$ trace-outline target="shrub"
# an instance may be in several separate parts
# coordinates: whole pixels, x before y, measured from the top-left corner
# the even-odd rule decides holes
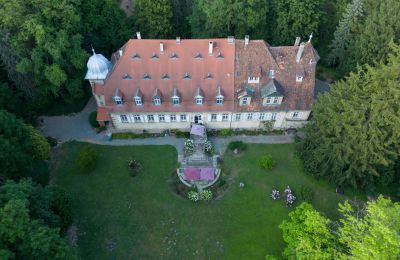
[[[142,134],[132,133],[126,132],[128,133],[113,133],[113,138],[116,139],[129,139],[142,138],[145,136]]]
[[[178,138],[190,138],[190,133],[188,132],[184,132],[177,130],[175,132],[175,136]]]
[[[130,170],[130,175],[133,177],[135,177],[142,169],[143,168],[141,163],[138,161],[134,159],[132,159],[128,161],[128,166]]]
[[[194,145],[193,140],[189,139],[187,139],[184,144],[184,152],[187,154],[193,153],[194,151]]]
[[[232,129],[222,129],[219,131],[219,135],[224,137],[231,136],[233,133]]]
[[[208,190],[203,190],[200,195],[200,200],[209,201],[211,200],[213,196],[212,191]]]
[[[263,155],[265,156],[261,156],[258,160],[258,164],[262,169],[269,170],[273,169],[276,164],[275,159],[274,161],[271,155]]]
[[[298,190],[297,195],[301,201],[312,203],[313,197],[313,190],[310,188],[306,186],[303,186]]]
[[[247,144],[246,144],[241,141],[236,141],[229,143],[228,148],[228,149],[232,151],[236,149],[240,150],[241,151],[245,151],[247,148]]]
[[[197,202],[199,199],[199,194],[195,191],[189,191],[188,194],[188,199],[194,202]]]
[[[90,125],[94,128],[100,127],[99,126],[99,125],[96,119],[97,117],[97,111],[94,111],[90,113],[88,118]]]
[[[40,132],[33,127],[29,125],[30,126],[27,126],[29,133],[30,140],[32,144],[33,149],[33,153],[32,154],[35,159],[41,160],[45,160],[49,159],[50,155],[50,150],[51,148],[49,142],[44,138]]]
[[[207,155],[212,156],[214,153],[214,147],[213,147],[211,142],[210,141],[206,141],[205,146],[205,151]]]
[[[78,157],[77,163],[82,172],[88,172],[93,171],[96,167],[98,156],[94,148],[90,146],[86,146],[81,149],[81,150]]]

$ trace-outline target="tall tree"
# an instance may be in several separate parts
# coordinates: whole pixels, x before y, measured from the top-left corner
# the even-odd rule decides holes
[[[211,37],[225,37],[229,35],[233,35],[241,38],[248,33],[253,38],[265,38],[268,32],[267,28],[268,0],[216,0],[214,1],[200,0],[194,2],[193,11],[190,20],[192,31],[192,36],[196,38]]]
[[[175,31],[175,35],[178,36],[185,38],[190,38],[191,34],[190,26],[188,17],[191,15],[192,11],[193,0],[172,0],[173,22],[174,27]]]
[[[0,179],[11,178],[17,178],[23,175],[32,165],[34,161],[47,159],[49,156],[49,145],[45,139],[40,134],[37,130],[25,124],[13,115],[3,110],[0,110]]]
[[[34,85],[33,94],[40,97],[53,96],[59,96],[62,90],[71,97],[79,97],[82,93],[82,80],[84,67],[87,55],[81,47],[81,42],[82,38],[79,32],[80,26],[80,17],[76,10],[77,1],[71,0],[51,1],[53,0],[18,0],[12,1],[4,0],[0,0],[0,29],[9,33],[9,47],[12,48],[11,52],[15,53],[16,65],[16,71],[21,74],[26,74],[31,77]],[[10,52],[10,50],[5,48],[0,48],[0,51]],[[6,69],[13,69],[6,65]],[[19,84],[17,78],[15,84]],[[15,72],[9,71],[10,75]]]
[[[327,56],[328,63],[332,64],[336,64],[338,58],[347,48],[352,35],[350,34],[354,34],[357,27],[362,20],[364,13],[364,6],[365,0],[353,0],[347,7],[345,13],[343,17],[340,21],[338,26],[334,34],[334,38],[330,46],[331,50],[328,57]]]
[[[365,5],[365,16],[357,25],[352,34],[344,51],[340,52],[337,59],[338,63],[338,69],[341,75],[347,75],[349,72],[354,71],[357,65],[371,64],[382,59],[386,59],[390,51],[389,42],[392,40],[400,44],[400,21],[399,17],[400,9],[400,1],[394,0],[384,0],[378,1],[370,0],[366,0]]]
[[[393,52],[387,64],[381,62],[374,67],[368,66],[364,69],[359,68],[357,73],[352,73],[344,80],[338,82],[332,86],[331,91],[320,98],[313,108],[313,118],[306,128],[306,136],[299,151],[305,167],[312,174],[325,177],[339,184],[345,184],[357,187],[363,187],[377,182],[384,183],[390,183],[394,177],[394,168],[400,153],[400,105],[399,101],[400,91],[400,46],[392,45]]]
[[[317,35],[318,29],[321,18],[321,7],[320,5],[321,1],[317,0],[276,0],[274,5],[275,13],[275,25],[273,31],[273,43],[276,45],[292,45],[296,37],[299,36],[304,39],[308,37],[312,32],[316,37]]]
[[[338,223],[333,223],[332,221],[321,215],[309,204],[303,203],[294,211],[289,214],[289,219],[282,222],[280,226],[283,232],[283,237],[287,245],[283,255],[289,259],[398,259],[400,256],[400,238],[398,234],[400,233],[400,204],[391,201],[380,196],[376,201],[368,202],[366,206],[356,207],[352,207],[347,201],[343,204],[339,204],[339,210],[342,215]]]
[[[113,0],[86,0],[81,3],[79,10],[81,18],[83,41],[84,46],[89,49],[91,44],[96,50],[96,51],[105,55],[110,56],[112,52],[121,47],[134,33],[133,24],[126,16],[124,12],[118,6],[117,1]]]
[[[172,25],[172,11],[171,4],[169,0],[154,0],[150,1],[146,0],[136,0],[134,10],[134,19],[137,30],[141,32],[143,37],[152,38],[168,38],[172,37],[173,28]]]

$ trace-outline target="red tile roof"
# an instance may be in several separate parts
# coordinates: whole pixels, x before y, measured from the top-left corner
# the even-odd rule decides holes
[[[122,57],[118,58],[118,51],[113,55],[114,65],[113,70],[108,77],[104,86],[95,85],[95,92],[100,94],[104,92],[106,105],[110,112],[138,112],[142,111],[165,112],[216,111],[232,111],[234,106],[234,64],[235,44],[229,44],[227,39],[207,39],[181,40],[179,44],[174,40],[131,39],[122,47],[123,53]],[[123,105],[114,106],[113,97],[117,88],[125,99]],[[204,105],[195,105],[194,97],[199,87],[204,95]],[[136,93],[138,88],[143,97],[143,106],[136,106],[131,99]],[[215,98],[219,86],[225,95],[223,105],[215,105]],[[162,103],[159,107],[152,104],[152,98],[156,89],[162,96]],[[171,100],[174,88],[177,88],[181,102],[179,106],[172,105]],[[208,55],[209,41],[213,41],[213,56]],[[160,42],[163,42],[164,52],[160,53]],[[170,79],[161,79],[166,72]],[[133,79],[122,79],[127,74]],[[203,58],[194,58],[199,52]],[[159,59],[152,59],[153,54],[157,55]],[[147,74],[151,79],[142,78]],[[212,74],[212,78],[207,78],[208,74]],[[224,57],[218,57],[219,53]],[[172,59],[171,56],[178,56]],[[189,79],[185,79],[185,74]]]
[[[99,121],[110,121],[110,118],[105,107],[98,107],[97,111],[97,115],[96,120]]]

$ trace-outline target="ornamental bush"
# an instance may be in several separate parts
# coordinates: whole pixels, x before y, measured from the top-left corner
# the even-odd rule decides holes
[[[267,170],[271,170],[275,167],[276,163],[276,162],[272,157],[271,155],[263,155],[265,156],[261,156],[258,160],[258,165],[263,169]]]
[[[100,127],[99,126],[97,119],[97,111],[94,111],[90,113],[88,118],[90,125],[94,128]]]
[[[194,202],[197,202],[199,200],[199,196],[198,192],[194,191],[189,191],[188,194],[188,199]]]
[[[214,148],[211,142],[210,141],[206,141],[205,146],[205,152],[210,156],[214,154]]]
[[[236,141],[229,143],[228,148],[228,149],[232,151],[236,149],[240,150],[241,151],[245,151],[247,148],[247,144],[242,142],[243,141]]]
[[[89,172],[93,171],[96,167],[98,156],[94,148],[90,146],[86,146],[81,149],[81,150],[78,157],[77,162],[78,165],[82,172]]]
[[[128,161],[128,166],[130,170],[130,175],[133,177],[135,177],[142,169],[143,168],[141,163],[138,161],[134,159],[132,159]]]
[[[187,154],[193,153],[194,151],[194,145],[193,140],[189,139],[187,139],[184,144],[184,152]]]
[[[200,200],[209,201],[212,199],[213,195],[211,190],[203,190],[200,195]]]

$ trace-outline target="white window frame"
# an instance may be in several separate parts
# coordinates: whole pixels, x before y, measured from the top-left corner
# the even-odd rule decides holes
[[[148,122],[155,122],[154,117],[154,115],[147,115],[147,118]]]
[[[135,98],[134,96],[134,101],[137,107],[138,106],[142,106],[143,105],[142,100],[142,98],[138,96],[136,96]]]
[[[277,119],[277,113],[276,112],[272,112],[271,115],[271,121],[276,121]]]
[[[211,114],[211,121],[217,121],[217,114]]]
[[[242,101],[241,104],[244,105],[249,105],[249,101],[248,103],[249,99],[249,97],[242,97]]]
[[[165,122],[165,115],[163,114],[159,115],[158,116],[159,122]]]
[[[236,113],[234,118],[236,122],[237,121],[241,121],[241,114],[240,113]]]
[[[175,114],[171,114],[170,117],[170,121],[173,122],[177,122],[177,119]]]
[[[227,113],[223,113],[222,116],[222,121],[228,121],[229,119],[229,115]]]
[[[260,113],[259,116],[259,120],[261,121],[265,120],[265,113]]]
[[[272,102],[272,97],[267,97],[266,100],[266,104],[271,104]]]
[[[172,97],[172,103],[175,107],[176,106],[180,105],[180,98],[178,97]]]
[[[142,122],[141,117],[140,115],[134,115],[133,118],[134,116],[134,121],[135,123],[139,123]]]
[[[181,114],[180,117],[180,121],[182,122],[186,122],[187,121],[187,117],[186,114]]]
[[[296,82],[302,82],[303,78],[303,76],[297,76],[296,74]]]
[[[197,96],[196,98],[195,96],[195,101],[196,105],[202,105],[203,103],[203,97],[199,96]]]
[[[247,121],[249,121],[253,120],[253,113],[248,113],[247,116]]]
[[[123,114],[121,114],[120,117],[121,123],[129,123],[127,115]]]
[[[248,77],[248,83],[259,83],[259,77]]]
[[[121,97],[117,96],[116,96],[112,99],[114,99],[114,103],[117,105],[122,105],[123,102]]]
[[[161,98],[159,97],[154,97],[153,100],[153,104],[157,106],[160,106],[161,104]]]
[[[300,118],[300,112],[298,111],[294,111],[292,115],[293,120],[294,119],[296,119]]]
[[[273,102],[273,104],[279,104],[279,97],[274,97]]]
[[[216,99],[216,104],[218,105],[222,105],[224,102],[224,97],[222,96],[217,96]]]

